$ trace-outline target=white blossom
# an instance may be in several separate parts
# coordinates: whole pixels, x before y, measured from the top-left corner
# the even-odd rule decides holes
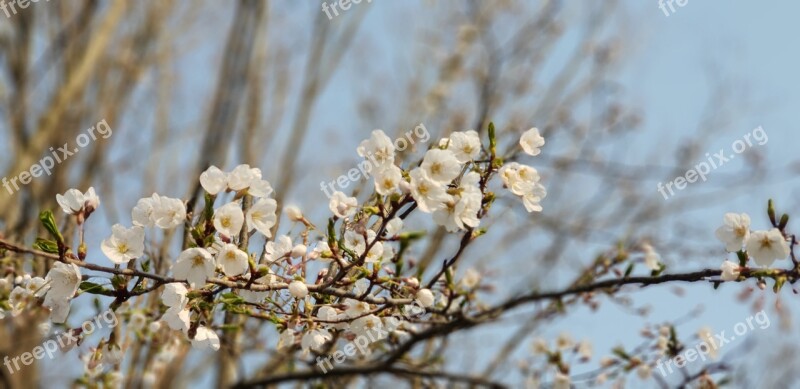
[[[644,262],[647,267],[652,270],[660,270],[660,256],[650,244],[646,242],[642,244],[642,248],[644,253]]]
[[[178,306],[183,307],[188,302],[187,295],[188,291],[186,287],[181,283],[173,282],[165,285],[164,289],[161,295],[162,303],[169,307],[174,307]]]
[[[226,204],[215,211],[213,218],[213,224],[216,230],[221,234],[228,237],[232,237],[236,236],[240,233],[244,220],[244,215],[238,203],[236,202],[232,202],[227,204]]]
[[[433,149],[427,151],[420,167],[430,179],[444,185],[448,184],[459,175],[461,169],[461,165],[453,152],[449,150]]]
[[[450,135],[447,149],[453,152],[458,162],[463,164],[477,158],[481,151],[481,144],[479,136],[477,132],[472,130],[461,132],[455,132]]]
[[[304,282],[297,280],[291,282],[288,286],[289,291],[292,296],[299,299],[305,298],[308,294],[308,289]]]
[[[200,175],[200,182],[205,191],[212,195],[216,195],[227,188],[228,174],[224,172],[217,167],[212,165]]]
[[[352,216],[355,212],[358,206],[357,199],[354,197],[347,197],[342,191],[335,191],[331,197],[329,203],[329,208],[333,214],[340,218],[346,218]]]
[[[418,207],[422,212],[431,213],[445,206],[446,202],[450,201],[451,196],[447,194],[445,186],[429,178],[422,168],[415,168],[410,173],[411,183],[411,194],[416,202]]]
[[[380,318],[375,315],[370,314],[356,319],[351,323],[350,327],[350,331],[359,336],[367,336],[371,333],[374,334],[376,330],[381,329],[383,324]]]
[[[332,336],[327,330],[323,329],[315,329],[306,332],[301,340],[301,347],[303,350],[304,354],[306,354],[311,350],[320,351],[325,343],[331,340]]]
[[[790,249],[786,240],[778,228],[774,228],[768,231],[756,231],[752,233],[746,243],[746,249],[749,256],[753,258],[756,263],[760,266],[770,266],[776,260],[785,259],[790,253]]]
[[[649,379],[651,375],[651,369],[649,365],[645,364],[641,364],[637,369],[637,375],[638,375],[640,379],[645,380]]]
[[[190,327],[190,314],[189,310],[183,307],[176,306],[168,309],[162,316],[161,320],[167,323],[170,329],[178,331],[187,332]]]
[[[316,245],[314,249],[309,254],[309,259],[317,259],[321,262],[327,263],[331,261],[333,257],[333,254],[327,242],[328,241],[320,240]]]
[[[152,202],[152,212],[151,217],[155,226],[162,229],[170,229],[182,225],[186,218],[186,210],[185,205],[182,200],[175,198],[171,198],[154,194]]]
[[[346,307],[345,313],[349,318],[353,318],[361,316],[365,314],[370,311],[370,305],[363,301],[347,298],[349,299],[345,299],[344,303]]]
[[[432,292],[430,289],[424,288],[416,292],[415,299],[419,302],[422,307],[427,308],[433,306],[434,302],[434,297]]]
[[[227,276],[236,276],[245,273],[249,268],[248,254],[240,249],[234,244],[229,243],[223,245],[220,251],[217,253],[216,258],[217,265],[221,267],[223,272]]]
[[[250,166],[246,164],[242,164],[235,167],[228,175],[227,185],[230,190],[237,191],[249,188],[253,182],[257,182],[261,180],[261,171],[257,168],[250,168]]]
[[[386,165],[376,169],[374,175],[375,191],[384,196],[400,191],[399,185],[402,180],[403,182],[402,171],[399,167],[393,165]]]
[[[726,245],[726,250],[729,252],[737,252],[741,250],[750,235],[750,217],[745,213],[740,214],[730,213],[725,213],[723,220],[723,225],[717,229],[715,233],[716,237]]]
[[[539,155],[541,151],[538,149],[545,144],[545,140],[540,134],[538,129],[534,127],[530,129],[523,133],[520,139],[519,143],[525,153],[534,156]]]
[[[197,327],[197,329],[194,337],[191,342],[193,347],[200,349],[210,348],[216,351],[220,348],[220,343],[219,339],[217,335],[213,330],[209,328],[204,326]]]
[[[164,229],[174,228],[182,224],[186,218],[186,211],[185,206],[182,200],[158,195],[155,192],[150,198],[141,198],[131,212],[132,219],[135,226],[148,227],[156,227]]]
[[[180,254],[176,263],[172,266],[172,270],[175,277],[179,279],[186,279],[192,288],[201,287],[205,285],[206,280],[214,275],[215,266],[213,257],[205,248],[190,248],[185,250]]]
[[[733,281],[737,280],[740,274],[740,265],[734,262],[725,260],[720,268],[722,272],[721,277],[723,281]]]
[[[307,250],[306,246],[302,244],[296,244],[292,249],[290,253],[290,254],[292,258],[299,258],[306,254]]]
[[[398,217],[395,217],[386,224],[385,231],[388,236],[394,236],[401,232],[404,223],[402,219]]]
[[[68,264],[60,262],[56,262],[46,275],[45,280],[49,286],[48,295],[57,296],[68,299],[73,297],[78,290],[81,280],[81,272],[79,267],[72,263]]]
[[[83,212],[90,213],[98,207],[100,202],[98,197],[95,192],[94,188],[90,187],[85,194],[78,190],[73,188],[66,191],[64,195],[58,194],[56,196],[57,202],[64,212],[71,215],[75,215]]]
[[[459,284],[462,288],[470,290],[477,286],[480,282],[481,276],[479,272],[472,268],[468,268],[465,272]]]
[[[376,167],[394,163],[395,153],[395,148],[391,139],[380,129],[377,129],[372,131],[370,138],[361,142],[357,149],[358,155],[365,158],[372,159],[378,163]]]
[[[277,346],[277,350],[282,350],[293,346],[296,342],[295,337],[295,332],[292,328],[288,328],[280,334],[279,339]]]
[[[144,252],[144,231],[143,227],[137,226],[126,228],[119,224],[112,225],[112,236],[103,241],[101,245],[101,249],[106,256],[115,264],[125,264],[132,260],[143,256]]]
[[[290,257],[294,247],[291,238],[286,235],[282,235],[274,241],[267,242],[265,246],[265,253],[264,251],[265,260],[269,263],[274,263],[286,257]]]
[[[553,384],[552,389],[571,389],[571,382],[569,376],[566,375],[558,371],[555,375]]]
[[[292,205],[289,205],[284,208],[284,212],[291,222],[302,222],[304,219],[304,217],[301,210],[296,206]]]

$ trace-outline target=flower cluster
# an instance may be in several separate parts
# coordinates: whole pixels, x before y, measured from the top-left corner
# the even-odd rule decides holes
[[[273,189],[259,169],[240,164],[228,173],[212,165],[199,176],[206,202],[199,211],[188,209],[185,201],[156,194],[139,200],[131,212],[132,227],[116,223],[99,247],[111,265],[91,264],[91,270],[109,273],[110,284],[94,284],[82,278],[81,268],[89,266],[82,228],[76,256],[53,222],[47,226],[53,240],[42,239],[36,244],[57,260],[45,278],[18,277],[12,281],[3,278],[0,288],[11,289],[7,304],[13,314],[40,305],[50,309],[52,322],[65,322],[72,298],[79,292],[114,297],[112,308],[119,311],[139,337],[153,337],[177,330],[196,348],[218,350],[222,344],[220,316],[235,314],[272,321],[280,333],[279,349],[301,349],[304,354],[329,350],[334,339],[350,340],[379,333],[373,347],[383,347],[407,340],[434,320],[475,309],[473,302],[482,282],[480,273],[468,268],[457,278],[452,261],[425,284],[420,279],[426,268],[418,268],[410,248],[425,232],[408,230],[403,221],[414,209],[430,215],[430,221],[453,233],[464,233],[464,246],[480,235],[472,233],[489,210],[496,195],[490,191],[489,181],[499,172],[505,187],[521,198],[528,212],[541,211],[540,201],[546,195],[537,170],[514,161],[506,163],[495,154],[494,130],[491,126],[488,146],[484,145],[477,131],[454,132],[425,153],[419,162],[403,168],[389,136],[377,129],[357,147],[357,154],[375,157],[374,190],[360,205],[358,199],[336,191],[328,203],[332,214],[324,233],[306,219],[299,207],[286,206],[284,212],[292,224],[288,232],[276,234],[278,204],[271,196]],[[160,255],[146,247],[146,236],[156,231],[186,228],[183,249],[163,266]],[[74,188],[56,198],[65,213],[76,216],[80,226],[100,203],[92,187],[84,194]],[[111,338],[86,357],[87,372],[96,375],[105,353],[114,358],[121,350]],[[133,309],[127,301],[132,297],[161,289],[160,305],[155,309]],[[519,144],[528,155],[537,155],[544,141],[535,128],[524,133]],[[175,336],[155,353],[173,356]]]
[[[747,261],[752,258],[756,265],[763,267],[769,267],[777,260],[787,259],[791,252],[790,247],[781,228],[774,227],[768,230],[750,231],[751,220],[749,215],[745,214],[726,213],[723,219],[723,225],[716,230],[716,237],[725,244],[726,251],[739,254],[739,263],[726,260],[721,266],[722,273],[721,278],[725,281],[733,281],[738,279],[742,270],[746,265]]]

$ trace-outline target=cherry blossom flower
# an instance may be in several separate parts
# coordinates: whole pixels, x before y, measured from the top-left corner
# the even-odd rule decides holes
[[[730,213],[725,213],[723,220],[723,225],[717,229],[715,233],[716,237],[726,245],[726,250],[729,252],[737,252],[741,250],[750,235],[750,217],[745,213],[740,214]]]
[[[274,199],[259,199],[251,206],[246,215],[246,219],[248,228],[251,232],[254,228],[269,239],[272,235],[270,230],[275,224],[277,219],[276,215],[277,203]]]
[[[182,306],[174,306],[176,307],[171,307],[162,315],[161,320],[167,323],[168,327],[173,330],[180,331],[186,333],[190,327],[190,311]]]
[[[303,222],[305,218],[304,217],[300,209],[296,206],[292,205],[289,205],[284,208],[284,212],[291,222]]]
[[[525,207],[528,212],[541,212],[542,210],[540,203],[543,200],[547,193],[545,187],[538,183],[536,183],[533,187],[530,192],[522,196],[523,203]]]
[[[141,257],[144,253],[144,229],[139,226],[128,228],[116,223],[112,228],[112,236],[103,241],[101,245],[101,249],[106,256],[115,264],[123,264],[127,263],[131,260]]]
[[[244,215],[238,203],[236,202],[232,202],[227,204],[226,204],[215,211],[213,218],[213,224],[216,230],[221,234],[228,237],[232,237],[236,236],[240,233],[244,220]]]
[[[370,305],[363,301],[347,298],[349,299],[345,299],[344,303],[346,307],[345,313],[347,317],[352,318],[358,317],[363,315],[370,311]]]
[[[592,358],[593,350],[591,342],[587,340],[583,340],[578,344],[577,351],[580,356],[582,360],[587,361]]]
[[[385,232],[389,236],[394,236],[398,234],[402,229],[404,224],[402,219],[398,217],[395,217],[386,224]]]
[[[373,159],[377,164],[376,168],[385,165],[394,163],[395,153],[395,147],[391,139],[380,129],[377,129],[372,131],[370,138],[361,142],[357,149],[358,155],[365,158]]]
[[[375,189],[380,195],[386,196],[399,191],[400,190],[399,186],[401,181],[403,181],[402,174],[402,170],[398,167],[394,165],[387,165],[377,169],[374,175]]]
[[[756,231],[751,233],[746,243],[746,249],[749,256],[753,258],[756,263],[760,266],[770,266],[776,260],[785,259],[790,253],[790,248],[782,234],[776,227],[768,231]]]
[[[481,277],[479,272],[472,268],[468,268],[465,272],[462,278],[458,285],[465,289],[470,290],[476,287],[480,283]]]
[[[288,328],[280,334],[277,346],[277,350],[283,350],[287,348],[292,347],[296,341],[295,336],[295,332],[292,328]]]
[[[267,242],[265,246],[265,253],[264,251],[265,260],[269,263],[274,263],[282,259],[290,256],[294,247],[291,238],[286,235],[282,235],[274,241]]]
[[[330,262],[333,258],[333,254],[327,242],[323,240],[318,242],[315,247],[309,255],[309,258],[318,260],[324,263]]]
[[[191,341],[193,347],[200,349],[204,349],[209,348],[216,351],[220,348],[220,342],[218,337],[216,333],[211,329],[205,326],[201,326],[197,328],[194,338]]]
[[[722,281],[733,281],[737,280],[740,274],[740,264],[730,261],[725,260],[720,268],[722,272],[721,277]]]
[[[573,347],[574,343],[573,339],[571,337],[568,333],[564,332],[561,332],[556,339],[556,347],[561,350],[569,349],[569,348]]]
[[[331,197],[329,203],[329,208],[333,214],[340,218],[346,218],[352,216],[355,212],[358,206],[357,199],[354,197],[347,197],[342,191],[335,191]]]
[[[63,323],[65,322],[70,310],[70,303],[69,299],[54,295],[55,294],[49,294],[45,296],[43,304],[44,307],[49,308],[51,312],[50,316],[50,320],[54,323]]]
[[[380,318],[375,315],[371,314],[356,319],[351,323],[350,327],[350,331],[359,336],[369,336],[370,334],[374,334],[377,330],[382,328],[383,324]]]
[[[237,247],[236,245],[228,243],[222,246],[221,250],[217,253],[216,258],[217,265],[221,267],[223,272],[227,276],[236,276],[245,273],[249,268],[248,254]]]
[[[453,152],[458,162],[463,164],[477,158],[481,151],[481,144],[479,136],[477,132],[472,130],[461,132],[455,132],[450,135],[447,149]]]
[[[212,165],[200,175],[200,182],[205,191],[212,195],[216,195],[227,188],[228,182],[228,174],[224,172],[217,167]]]
[[[185,250],[180,254],[176,263],[172,266],[172,270],[175,277],[181,279],[186,279],[192,288],[204,285],[207,279],[214,275],[215,266],[213,257],[205,248],[190,248]]]
[[[133,209],[131,214],[134,225],[144,227],[156,227],[164,229],[174,228],[182,224],[186,218],[186,211],[185,206],[182,200],[158,195],[156,192],[150,198],[141,198]]]
[[[315,329],[306,332],[301,340],[301,346],[303,353],[307,355],[310,350],[320,351],[325,343],[331,340],[332,336],[327,330],[323,329]]]
[[[187,295],[188,291],[186,287],[181,283],[168,283],[164,288],[161,295],[162,303],[169,307],[174,307],[178,306],[183,307],[188,302]]]
[[[227,185],[230,190],[237,191],[249,188],[254,181],[259,181],[261,178],[261,171],[257,168],[251,168],[248,164],[243,164],[235,167],[228,175]]]
[[[449,150],[431,149],[426,154],[420,167],[430,179],[444,185],[448,184],[460,174],[461,165],[453,152]]]
[[[154,194],[153,197],[151,218],[155,226],[162,229],[170,229],[182,225],[186,218],[186,210],[185,205],[182,200],[175,198],[171,198]]]
[[[427,308],[433,306],[434,302],[434,297],[432,291],[429,289],[420,289],[415,296],[416,301],[418,301],[422,307]]]
[[[304,282],[297,280],[291,282],[288,286],[289,291],[292,296],[296,298],[301,299],[305,298],[308,294],[308,289]]]
[[[87,214],[86,216],[98,207],[100,202],[98,197],[95,192],[94,188],[90,187],[85,194],[76,189],[70,189],[66,191],[64,195],[58,194],[56,196],[57,203],[59,204],[64,212],[71,215],[76,215],[83,212]]]
[[[540,134],[538,129],[534,127],[530,129],[523,133],[520,139],[519,143],[525,153],[534,156],[539,155],[541,151],[539,148],[545,144],[545,140]]]
[[[571,389],[571,382],[570,377],[560,372],[556,372],[554,377],[554,381],[551,389]]]
[[[154,201],[152,197],[148,198],[142,198],[138,200],[137,205],[133,208],[131,213],[132,219],[133,224],[137,226],[148,227],[153,227],[155,223],[152,216],[154,211],[153,205]],[[157,194],[152,195],[157,197]]]
[[[549,352],[549,348],[547,340],[539,337],[534,338],[531,344],[531,349],[534,354],[545,354]]]
[[[445,202],[450,201],[451,196],[447,194],[445,186],[429,178],[422,168],[416,168],[410,172],[411,183],[411,192],[412,196],[416,202],[418,207],[422,212],[431,213],[445,206]]]
[[[73,263],[68,264],[60,262],[56,262],[46,275],[45,280],[49,286],[48,295],[57,296],[68,299],[73,297],[78,290],[81,280],[81,272],[79,267]]]
[[[652,270],[660,270],[660,256],[655,250],[649,243],[646,242],[642,244],[642,249],[644,253],[644,262],[647,267]]]
[[[649,365],[645,364],[641,364],[637,369],[637,374],[640,379],[645,380],[649,379],[651,375],[651,369]]]

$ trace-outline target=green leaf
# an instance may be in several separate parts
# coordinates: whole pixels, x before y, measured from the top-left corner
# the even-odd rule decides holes
[[[495,127],[493,122],[490,122],[488,127],[488,131],[490,148],[490,152],[493,157],[496,153],[496,138]]]
[[[55,241],[39,238],[37,238],[33,245],[34,248],[48,253],[54,254],[58,254],[58,245]]]
[[[42,223],[44,227],[51,235],[55,239],[57,243],[63,245],[64,240],[62,235],[57,227],[52,211],[48,210],[43,211],[39,214],[39,218]]]
[[[113,291],[105,289],[102,285],[86,281],[82,281],[79,286],[79,289],[85,293],[91,294],[111,296],[115,296],[115,293]]]

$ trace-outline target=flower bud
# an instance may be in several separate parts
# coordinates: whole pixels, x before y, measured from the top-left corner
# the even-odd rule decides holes
[[[296,258],[305,255],[307,248],[305,245],[301,244],[296,244],[298,245],[294,246],[291,252],[291,257]]]

